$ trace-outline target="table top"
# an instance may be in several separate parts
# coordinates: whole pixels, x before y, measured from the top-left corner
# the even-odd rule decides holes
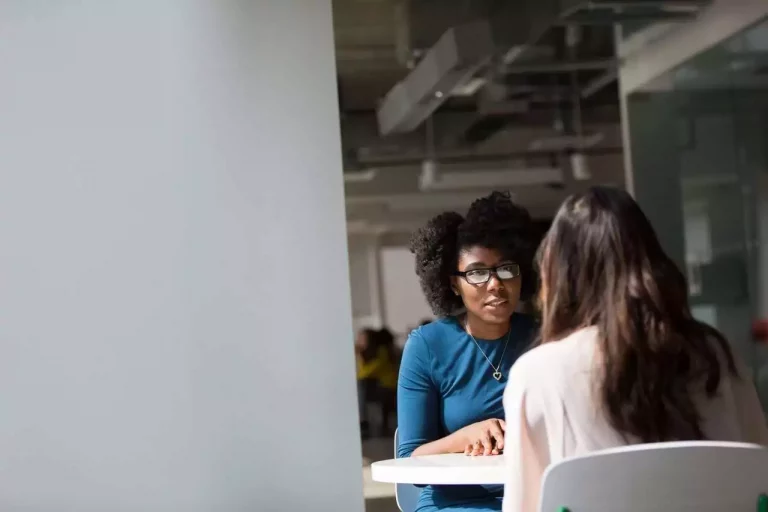
[[[505,483],[505,460],[503,455],[470,457],[463,454],[445,454],[387,460],[373,463],[371,467],[372,479],[377,482],[419,484],[424,485],[471,485],[482,484],[486,485],[501,484]]]

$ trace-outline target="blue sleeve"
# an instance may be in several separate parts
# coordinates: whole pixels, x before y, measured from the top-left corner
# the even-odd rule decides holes
[[[397,404],[398,430],[399,442],[397,450],[398,457],[409,457],[415,449],[425,444],[439,439],[439,398],[431,374],[431,356],[426,341],[416,330],[410,336],[405,346],[402,358],[398,383]]]

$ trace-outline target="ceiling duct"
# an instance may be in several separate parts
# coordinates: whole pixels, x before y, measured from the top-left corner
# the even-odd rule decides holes
[[[593,25],[623,23],[635,23],[639,24],[660,21],[683,21],[697,15],[712,0],[597,0],[587,1],[581,0],[575,1],[571,0],[572,7],[563,18],[561,23],[570,24]]]
[[[674,21],[687,19],[696,15],[713,0],[525,0],[510,2],[499,2],[487,21],[479,21],[454,27],[445,32],[410,73],[387,93],[377,111],[379,130],[382,135],[413,131],[456,91],[461,92],[498,51],[503,52],[502,60],[508,72],[548,71],[547,64],[562,66],[562,62],[542,60],[535,58],[538,43],[552,27],[573,24],[596,25],[622,23],[639,24],[657,21]],[[612,60],[586,63],[572,63],[578,68],[591,65],[607,72],[603,82],[612,82],[616,74],[611,72],[617,63]],[[411,9],[417,9],[421,2],[411,2]],[[410,17],[417,19],[424,15],[412,12]],[[474,93],[476,88],[466,87]]]
[[[344,172],[344,179],[345,183],[367,183],[373,181],[376,177],[378,173],[378,170],[374,168],[369,169],[360,171]]]
[[[422,170],[419,181],[419,187],[421,191],[459,190],[477,188],[514,187],[540,185],[562,184],[564,179],[562,169],[549,167],[537,168],[509,168],[470,170],[451,169],[451,166],[441,166],[436,170],[426,166]]]
[[[377,111],[377,116],[380,133],[384,135],[395,133],[412,131],[433,113],[450,95],[454,91],[469,82],[480,68],[488,62],[494,50],[490,25],[484,21],[479,21],[449,29],[425,55],[411,73],[389,91]]]
[[[523,2],[505,2],[494,16],[492,24],[496,43],[515,50],[505,56],[504,64],[509,68],[532,61],[546,65],[547,59],[531,59],[531,53],[538,48],[537,44],[552,27],[566,25],[594,25],[631,24],[637,25],[659,21],[683,21],[697,15],[703,9],[710,4],[713,0],[527,0]],[[521,72],[528,71],[524,68],[519,68]]]

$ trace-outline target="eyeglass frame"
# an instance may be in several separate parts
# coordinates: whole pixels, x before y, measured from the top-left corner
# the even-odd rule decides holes
[[[485,285],[491,280],[491,276],[495,276],[499,281],[509,281],[517,278],[521,276],[521,272],[520,265],[516,263],[506,263],[493,267],[477,268],[466,271],[458,271],[454,272],[454,276],[461,277],[469,284],[475,286]],[[474,283],[470,282],[466,275],[469,273],[476,272],[479,271],[489,271],[488,277],[485,281]],[[513,277],[505,279],[501,278],[498,273],[498,270],[507,267],[514,267],[517,269],[514,273]]]

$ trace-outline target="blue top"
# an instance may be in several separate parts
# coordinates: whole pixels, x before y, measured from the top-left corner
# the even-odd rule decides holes
[[[536,323],[531,317],[515,313],[512,318],[509,342],[501,364],[502,379],[496,382],[491,366],[474,342],[455,318],[445,318],[419,328],[412,332],[405,346],[401,363],[398,387],[398,422],[399,436],[398,457],[408,457],[419,446],[444,437],[468,425],[488,419],[504,419],[503,394],[511,366],[529,345],[536,330]],[[503,486],[428,486],[421,492],[417,512],[429,512],[452,506],[452,510],[501,510]],[[476,339],[481,349],[496,366],[499,362],[507,336],[497,340]]]

